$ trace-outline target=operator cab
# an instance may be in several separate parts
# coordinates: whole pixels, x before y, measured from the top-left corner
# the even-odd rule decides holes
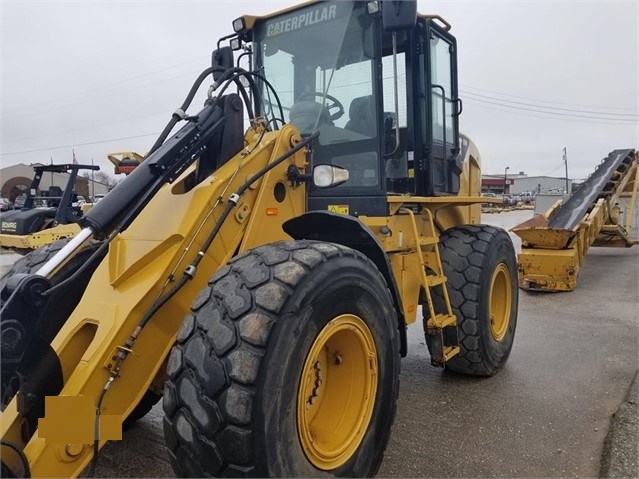
[[[328,190],[310,186],[308,210],[330,210],[353,215],[384,216],[388,214],[387,195],[407,194],[421,196],[453,195],[459,191],[460,159],[458,119],[461,108],[457,90],[456,41],[448,32],[450,26],[437,17],[416,16],[414,2],[379,2],[327,1],[253,20],[253,28],[244,33],[244,38],[253,40],[256,71],[272,84],[279,98],[285,118],[280,120],[294,124],[304,136],[320,131],[313,164],[331,164],[349,170],[349,180]],[[262,115],[278,117],[280,112],[275,96],[264,87]],[[391,25],[382,9],[409,19],[411,7],[413,18],[407,25]]]

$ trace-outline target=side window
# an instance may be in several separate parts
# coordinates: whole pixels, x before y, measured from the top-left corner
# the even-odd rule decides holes
[[[430,43],[431,69],[431,102],[433,125],[433,141],[444,143],[448,145],[454,145],[454,126],[455,106],[453,98],[452,81],[451,75],[452,63],[451,45],[446,41],[435,34],[431,33]]]
[[[398,100],[397,109],[399,117],[395,119],[395,102],[393,77],[394,71],[392,55],[386,56],[382,58],[383,92],[383,98],[384,118],[390,117],[399,122],[399,127],[407,127],[406,83],[407,81],[406,76],[405,55],[404,51],[397,54],[397,71],[398,93]]]

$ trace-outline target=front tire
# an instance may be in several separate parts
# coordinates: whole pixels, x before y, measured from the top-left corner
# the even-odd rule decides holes
[[[377,268],[362,254],[339,245],[308,241],[289,241],[263,246],[237,257],[217,273],[194,302],[191,314],[185,319],[168,362],[164,402],[164,428],[171,464],[179,476],[253,476],[258,477],[371,476],[379,469],[394,417],[399,386],[399,341],[397,318],[390,292]]]
[[[446,369],[460,373],[478,376],[493,376],[505,364],[512,350],[517,321],[518,303],[517,266],[515,251],[508,233],[502,229],[485,225],[464,225],[447,230],[440,237],[440,250],[443,272],[446,277],[450,303],[458,323],[457,329],[461,354],[446,362]],[[443,310],[445,302],[441,293],[438,289],[433,296],[436,308]]]

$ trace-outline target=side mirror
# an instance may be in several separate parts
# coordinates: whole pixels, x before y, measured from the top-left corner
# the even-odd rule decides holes
[[[218,49],[214,50],[212,54],[212,67],[221,67],[227,69],[234,67],[234,58],[232,49],[228,46]],[[212,74],[215,81],[224,73],[219,71]]]
[[[417,20],[417,7],[416,0],[387,0],[380,3],[382,7],[382,21],[384,30],[389,31],[394,31],[408,29],[415,27]]]

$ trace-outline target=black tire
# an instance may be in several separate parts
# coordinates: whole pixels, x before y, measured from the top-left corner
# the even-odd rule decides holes
[[[443,271],[447,279],[448,290],[451,306],[458,322],[458,335],[461,353],[447,362],[446,369],[460,373],[478,376],[493,376],[506,362],[512,349],[517,321],[518,304],[517,263],[515,251],[508,233],[502,229],[485,225],[466,225],[453,228],[443,233],[440,238],[440,249]],[[441,288],[435,288],[433,296],[434,305],[437,312],[446,310]],[[491,307],[491,290],[495,296]],[[494,317],[491,327],[491,313]]]
[[[374,475],[381,463],[395,414],[399,383],[400,356],[397,317],[390,292],[380,273],[368,258],[353,250],[339,245],[309,241],[290,241],[263,246],[237,257],[218,272],[196,299],[177,336],[177,342],[169,357],[163,405],[165,413],[164,428],[170,461],[177,475],[194,477],[213,476],[291,477],[336,476],[364,477]],[[361,426],[361,439],[351,444],[356,449],[333,469],[315,467],[305,451],[302,439],[307,412],[297,410],[300,403],[311,409],[316,389],[306,404],[305,388],[310,378],[306,374],[310,365],[320,370],[320,364],[308,353],[327,347],[318,338],[333,337],[326,331],[342,317],[359,317],[374,341],[377,364],[369,357],[367,364],[376,369],[377,381],[365,403],[371,418]],[[331,382],[333,364],[341,365],[334,353],[335,363],[326,362],[326,392]],[[319,399],[317,408],[323,408],[324,398],[342,389],[336,388]]]
[[[129,416],[123,421],[122,426],[123,430],[126,430],[130,428],[139,420],[148,414],[155,405],[162,399],[162,395],[157,393],[150,389],[145,392],[145,394]]]
[[[54,338],[68,317],[76,307],[86,287],[95,268],[88,268],[76,281],[60,290],[54,292],[48,303],[55,306],[47,309],[47,330],[43,332],[43,339],[50,341]],[[68,238],[59,240],[32,251],[15,262],[11,269],[0,278],[0,292],[4,287],[9,279],[15,274],[33,274],[63,248],[71,240]],[[51,283],[55,285],[66,279],[77,270],[80,265],[84,264],[90,255],[99,247],[99,243],[92,243],[81,251],[70,261],[52,278]],[[3,411],[18,390],[17,376],[2,379],[2,395],[0,401],[0,407]]]

